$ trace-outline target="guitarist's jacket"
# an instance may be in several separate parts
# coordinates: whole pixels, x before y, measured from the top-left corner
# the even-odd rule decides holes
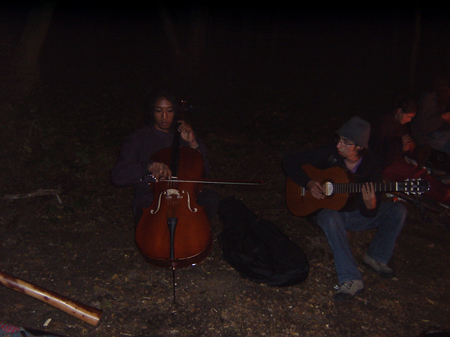
[[[283,168],[287,176],[298,185],[306,188],[307,184],[311,179],[302,168],[303,165],[309,164],[321,170],[324,170],[333,166],[339,166],[346,169],[346,167],[343,159],[339,154],[335,144],[333,145],[286,156],[282,162]],[[355,172],[349,173],[352,178],[352,182],[358,183],[371,182],[382,182],[381,168],[381,164],[377,156],[367,150],[362,157],[360,163],[357,167]],[[363,200],[361,193],[357,193],[350,198],[345,207],[339,212],[347,212],[359,209],[362,215],[366,217],[374,217],[377,213],[380,205],[381,193],[377,193],[377,207],[373,210],[367,210]]]

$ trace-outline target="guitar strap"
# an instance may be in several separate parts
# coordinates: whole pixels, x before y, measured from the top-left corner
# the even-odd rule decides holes
[[[345,167],[342,164],[338,163],[338,159],[333,155],[335,154],[331,154],[328,158],[327,163],[330,167],[333,166],[338,166]]]

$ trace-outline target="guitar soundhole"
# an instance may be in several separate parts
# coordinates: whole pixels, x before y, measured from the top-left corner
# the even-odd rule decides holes
[[[324,183],[322,187],[323,187],[324,193],[326,196],[330,196],[332,195],[334,191],[334,187],[333,183],[329,182],[325,182],[327,183]]]

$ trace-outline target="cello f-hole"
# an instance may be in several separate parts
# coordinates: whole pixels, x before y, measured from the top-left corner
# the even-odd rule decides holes
[[[189,210],[193,213],[197,212],[198,210],[195,206],[193,210],[191,207],[191,200],[190,193],[184,190],[183,189],[182,194],[186,194],[187,198],[187,205]]]

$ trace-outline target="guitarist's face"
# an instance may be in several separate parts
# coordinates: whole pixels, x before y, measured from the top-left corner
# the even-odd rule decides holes
[[[349,140],[341,137],[338,141],[337,145],[338,153],[345,159],[350,159],[350,160],[354,159],[359,158],[359,152],[361,149],[361,147],[355,144]]]

